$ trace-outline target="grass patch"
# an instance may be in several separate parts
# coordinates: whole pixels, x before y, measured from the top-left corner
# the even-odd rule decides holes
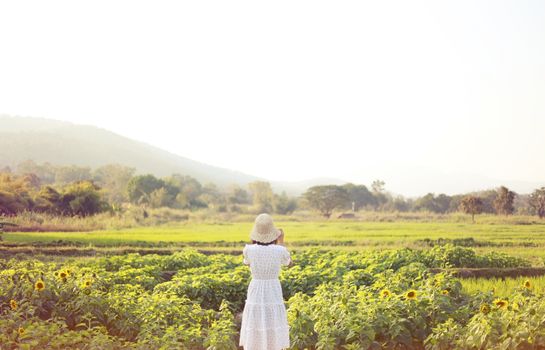
[[[317,241],[352,241],[356,245],[371,241],[384,242],[414,243],[428,239],[442,239],[446,240],[465,239],[490,242],[497,245],[512,245],[518,242],[531,242],[537,246],[545,246],[545,225],[474,224],[405,222],[394,223],[382,222],[281,222],[277,222],[277,226],[283,228],[286,233],[286,242]],[[230,241],[234,242],[247,241],[253,223],[228,223],[220,224],[190,222],[173,226],[147,227],[117,230],[98,230],[87,232],[12,232],[4,234],[6,242],[33,242],[63,240],[107,245],[124,244],[140,241],[151,242],[187,242],[196,241],[203,242]]]
[[[302,249],[315,246],[345,250],[391,249],[406,247],[418,249],[426,249],[431,246],[449,243],[472,247],[480,254],[497,251],[525,258],[531,261],[533,266],[543,266],[545,255],[545,226],[540,224],[527,225],[487,223],[431,222],[371,222],[349,221],[312,221],[308,222],[276,220],[276,225],[286,231],[286,243],[290,249]],[[98,230],[87,232],[10,232],[4,234],[4,245],[0,245],[4,251],[13,246],[46,247],[57,246],[86,248],[132,247],[149,248],[174,248],[190,246],[208,250],[241,249],[245,243],[249,241],[249,233],[252,227],[253,222],[225,222],[217,223],[195,222],[186,222],[168,226],[148,227],[125,229]]]
[[[464,292],[472,295],[481,292],[485,293],[489,292],[498,297],[505,298],[513,294],[517,290],[524,289],[523,285],[527,279],[531,284],[530,290],[536,293],[541,293],[545,292],[545,276],[539,276],[537,277],[522,277],[500,278],[473,278],[461,279],[461,281]]]

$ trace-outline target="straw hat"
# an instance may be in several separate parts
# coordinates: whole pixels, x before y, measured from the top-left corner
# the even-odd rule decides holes
[[[255,241],[263,243],[267,243],[271,242],[275,240],[280,236],[281,232],[274,226],[272,218],[269,214],[263,213],[256,217],[254,226],[250,234],[250,238]]]

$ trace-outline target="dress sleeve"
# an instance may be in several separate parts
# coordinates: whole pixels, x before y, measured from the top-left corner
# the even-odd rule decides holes
[[[283,247],[282,251],[281,252],[281,264],[284,265],[289,265],[290,261],[291,263],[291,259],[290,252],[286,249],[288,248]]]
[[[248,256],[248,246],[246,245],[243,249],[243,264],[247,265],[251,264],[250,263]]]

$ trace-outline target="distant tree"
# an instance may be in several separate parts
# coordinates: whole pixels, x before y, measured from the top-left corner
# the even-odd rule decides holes
[[[381,193],[385,191],[384,190],[385,182],[381,180],[374,180],[372,183],[371,187],[373,192],[377,193]]]
[[[342,185],[342,186],[347,192],[349,199],[348,203],[350,208],[352,208],[352,202],[354,205],[354,210],[357,211],[366,206],[371,206],[375,207],[377,203],[376,204],[376,199],[371,192],[367,188],[365,185],[357,185],[349,183]]]
[[[390,212],[406,212],[410,210],[411,210],[413,204],[411,200],[405,199],[403,196],[400,195],[396,196],[388,196],[388,201],[383,205],[382,206],[382,210]]]
[[[9,215],[15,215],[21,212],[32,209],[34,203],[31,196],[29,185],[23,177],[15,176],[11,174],[4,173],[0,175],[0,214]]]
[[[165,185],[163,180],[159,179],[149,173],[148,175],[139,175],[134,177],[130,179],[127,185],[127,192],[129,199],[132,203],[139,204],[149,204],[150,200],[150,196],[152,192],[161,188]]]
[[[409,211],[411,207],[411,203],[402,196],[398,196],[394,198],[393,197],[392,206],[392,210],[401,212],[405,212]]]
[[[487,213],[493,214],[496,213],[495,205],[494,204],[496,200],[496,198],[498,194],[496,190],[491,189],[491,190],[480,191],[474,194],[474,195],[479,197],[482,201],[482,212]]]
[[[109,165],[102,166],[96,169],[93,173],[94,182],[101,187],[105,197],[109,203],[118,204],[128,201],[127,186],[132,177],[133,177],[136,169],[117,164],[107,164]]]
[[[249,189],[252,195],[252,199],[253,205],[256,211],[261,213],[266,212],[272,212],[273,208],[273,192],[271,186],[269,182],[261,181],[255,181],[248,184]]]
[[[233,185],[228,189],[227,199],[230,204],[250,204],[252,200],[248,192],[243,188],[238,185]]]
[[[52,214],[62,214],[62,196],[57,190],[50,186],[43,186],[36,196],[35,201],[34,210],[40,212],[46,212]]]
[[[178,193],[175,200],[178,207],[183,208],[191,208],[206,207],[206,203],[199,199],[200,196],[203,195],[205,190],[199,181],[194,178],[190,176],[186,176],[179,174],[173,174],[173,175],[165,179],[166,183],[179,189]],[[209,189],[205,189],[209,191],[212,189],[208,188]],[[217,190],[218,189],[214,189],[213,192]]]
[[[177,200],[178,196],[179,195],[181,190],[177,187],[165,182],[165,185],[162,187],[166,190],[165,205],[163,206],[174,208],[178,207],[179,208]]]
[[[40,179],[42,184],[51,184],[55,183],[56,171],[56,167],[47,162],[40,165],[31,160],[27,160],[18,164],[16,172],[18,174],[36,174]]]
[[[459,195],[455,195],[451,196],[451,200],[449,206],[449,212],[455,212],[460,210],[460,208],[461,202],[466,195],[465,195],[457,194]]]
[[[444,194],[440,194],[436,197],[433,193],[429,193],[424,196],[419,198],[415,202],[415,210],[424,210],[436,213],[446,213],[450,207],[451,197]]]
[[[329,218],[331,215],[334,209],[345,207],[349,199],[346,189],[340,186],[334,185],[323,185],[321,186],[314,186],[308,189],[303,195],[310,207],[317,210],[325,217]]]
[[[441,213],[446,213],[448,212],[450,207],[450,203],[452,199],[452,197],[442,193],[435,198],[436,206],[438,208],[438,212]]]
[[[150,194],[149,199],[149,205],[154,208],[167,207],[172,207],[174,204],[176,198],[173,194],[168,191],[166,187],[162,187],[155,190]]]
[[[426,211],[437,212],[437,211],[434,194],[433,193],[429,193],[419,198],[415,201],[415,210],[420,211],[424,210]]]
[[[388,201],[388,197],[385,192],[385,182],[381,180],[374,180],[371,185],[372,193],[375,199],[375,209],[379,209],[383,207]]]
[[[225,197],[216,185],[212,183],[208,183],[203,186],[203,190],[201,195],[197,199],[207,206],[213,208],[220,209],[224,207],[226,202]]]
[[[508,215],[513,214],[514,210],[514,200],[516,195],[515,192],[511,191],[505,186],[501,186],[497,191],[497,195],[493,203],[495,210],[498,215]]]
[[[80,181],[88,180],[92,180],[91,169],[90,167],[83,167],[72,165],[70,166],[59,166],[55,167],[55,183],[62,185]]]
[[[99,190],[101,189],[89,180],[75,182],[69,185],[64,190],[62,196],[62,210],[65,215],[89,216],[100,212],[106,210],[107,206],[105,202],[101,200]]]
[[[530,206],[529,202],[530,194],[519,194],[517,193],[514,200],[514,213],[521,215],[534,215],[534,211],[532,207]]]
[[[297,202],[294,198],[290,198],[286,193],[287,192],[282,192],[282,194],[280,195],[274,195],[273,204],[274,209],[273,207],[275,213],[282,214],[290,214],[295,210],[297,206]]]
[[[460,208],[464,213],[469,214],[472,216],[472,221],[474,224],[475,220],[474,218],[476,214],[480,214],[482,211],[483,207],[483,203],[480,197],[472,196],[470,195],[463,198],[460,204]]]
[[[23,177],[23,181],[28,185],[28,187],[34,190],[38,190],[41,186],[41,181],[39,177],[36,174],[30,173],[29,174],[25,174]]]
[[[0,189],[0,215],[9,215],[7,216],[15,215],[28,209],[29,203],[22,197],[12,192],[7,192]]]
[[[545,218],[545,187],[541,187],[540,189],[536,189],[529,197],[529,204],[534,211],[538,216],[540,219]]]

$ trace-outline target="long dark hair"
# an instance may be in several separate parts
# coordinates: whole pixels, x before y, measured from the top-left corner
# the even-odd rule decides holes
[[[264,245],[265,246],[273,244],[277,244],[277,238],[276,240],[266,243],[261,242],[253,240],[252,239],[252,244]]]

